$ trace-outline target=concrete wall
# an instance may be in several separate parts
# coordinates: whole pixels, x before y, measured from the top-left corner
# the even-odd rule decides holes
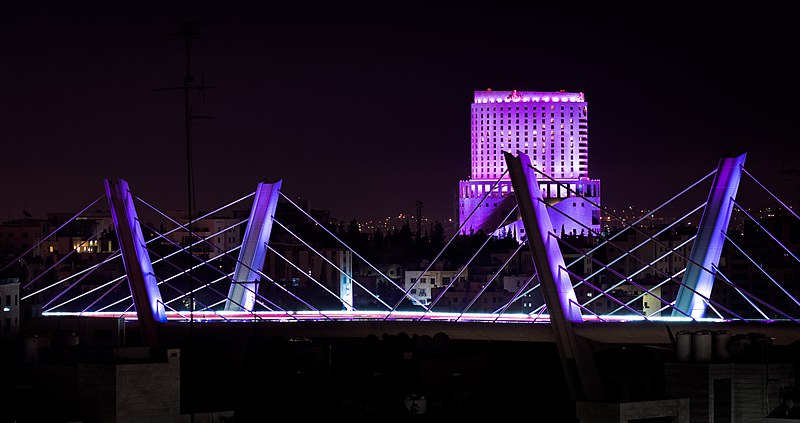
[[[714,422],[715,404],[730,404],[730,423],[746,423],[767,422],[766,416],[780,404],[780,388],[792,389],[794,385],[794,363],[665,363],[665,393],[668,398],[690,398],[691,423]],[[730,380],[730,398],[716,398],[714,386],[716,380]]]
[[[116,365],[116,423],[161,422],[178,422],[180,417],[180,352],[176,350],[167,350],[168,361],[164,363],[146,363],[120,364]]]

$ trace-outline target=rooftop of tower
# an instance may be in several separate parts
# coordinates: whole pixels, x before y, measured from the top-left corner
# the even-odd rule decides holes
[[[483,91],[474,91],[474,103],[490,103],[513,102],[521,102],[525,103],[536,102],[584,102],[585,98],[583,93],[574,93],[562,91],[552,92],[530,91],[519,91],[515,90],[509,91],[494,91],[490,89]]]

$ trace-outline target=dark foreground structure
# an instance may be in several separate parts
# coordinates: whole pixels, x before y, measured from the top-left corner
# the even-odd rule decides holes
[[[554,341],[514,339],[512,329],[497,328],[497,339],[482,339],[477,325],[470,340],[461,329],[400,322],[384,326],[386,333],[375,332],[382,326],[364,324],[359,336],[317,324],[313,330],[296,323],[179,323],[166,328],[164,348],[146,347],[134,322],[122,323],[112,319],[47,318],[4,347],[3,352],[2,422],[259,422],[283,417],[303,421],[331,419],[352,421],[467,421],[523,418],[533,421],[582,423],[615,421],[644,422],[791,422],[800,420],[794,388],[800,354],[799,343],[773,344],[771,338],[753,333],[730,336],[723,349],[693,349],[691,345],[677,343],[600,343],[593,354],[610,402],[603,404],[573,401]],[[703,337],[711,332],[696,331],[697,340]]]

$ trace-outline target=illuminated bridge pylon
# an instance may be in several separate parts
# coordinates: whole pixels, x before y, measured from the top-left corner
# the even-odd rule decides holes
[[[74,315],[142,319],[143,307],[136,298],[136,268],[145,282],[140,292],[150,293],[145,304],[152,304],[154,326],[161,322],[160,311],[170,321],[272,321],[333,320],[551,323],[553,314],[550,290],[554,289],[565,316],[577,329],[594,322],[645,321],[785,321],[797,323],[800,312],[796,279],[787,280],[784,274],[797,274],[799,248],[746,206],[745,184],[773,197],[793,226],[800,220],[793,208],[783,202],[744,168],[743,161],[715,169],[662,204],[633,217],[602,207],[602,231],[585,227],[588,237],[560,235],[539,227],[541,223],[526,224],[526,233],[502,238],[485,234],[463,235],[461,230],[442,242],[438,252],[417,263],[376,263],[370,248],[341,235],[336,222],[305,208],[283,192],[283,184],[263,184],[259,189],[210,212],[193,216],[165,213],[126,189],[138,215],[137,225],[144,241],[124,241],[116,213],[96,214],[102,195],[4,267],[14,266],[37,255],[43,264],[22,284],[22,300],[40,304],[45,316]],[[667,209],[708,180],[721,181],[720,171],[742,174],[739,192],[712,188],[709,200],[687,208],[675,220],[659,220]],[[552,289],[536,270],[527,239],[535,229],[547,235],[543,242],[559,247],[563,262],[553,261],[557,284]],[[701,223],[715,240],[714,248],[702,247],[703,230],[685,223],[712,215],[710,204],[719,199],[718,209],[730,213],[728,225]],[[500,225],[521,218],[526,211],[513,200],[501,213]],[[484,194],[483,201],[491,195],[507,195],[496,187],[512,177],[505,173]],[[592,199],[563,185],[575,207]],[[705,306],[704,315],[681,304],[682,294]],[[137,267],[120,259],[132,254],[150,260],[151,272],[143,259]],[[713,286],[693,283],[690,269],[714,281]],[[559,183],[537,169],[529,166],[539,183]],[[541,199],[533,200],[570,220],[569,214]],[[755,242],[774,247],[773,253],[753,252]],[[95,225],[76,236],[75,225],[86,229],[89,221]],[[770,297],[756,296],[769,286]],[[741,280],[745,266],[749,280]],[[73,244],[64,244],[69,232]],[[473,212],[484,204],[479,200]],[[718,255],[726,257],[726,266]]]

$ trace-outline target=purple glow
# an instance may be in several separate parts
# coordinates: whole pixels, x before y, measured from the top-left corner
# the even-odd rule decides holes
[[[167,320],[158,285],[146,246],[133,201],[127,182],[121,179],[114,181],[106,179],[105,185],[115,229],[119,240],[124,265],[128,278],[130,288],[133,295],[138,312],[149,314],[148,319],[152,318],[156,322],[163,322]]]
[[[547,102],[551,101],[556,102],[581,102],[585,101],[584,93],[552,92],[520,91],[515,90],[509,91],[497,91],[488,90],[484,91],[475,91],[474,103],[493,103],[541,101]]]
[[[514,198],[508,177],[501,177],[507,170],[503,152],[520,151],[527,155],[538,170],[551,177],[554,181],[542,179],[540,183],[550,204],[557,203],[572,216],[596,230],[600,231],[599,208],[581,201],[573,208],[575,196],[562,189],[550,189],[556,182],[565,184],[600,205],[600,181],[589,179],[588,154],[588,124],[587,105],[583,93],[510,91],[487,91],[474,91],[474,100],[471,106],[470,178],[459,182],[459,213],[460,233],[467,234],[483,230],[488,233],[497,225],[497,219],[513,206]],[[551,211],[550,218],[559,235],[563,233],[579,235],[583,231],[581,227]],[[487,196],[485,207],[476,210],[477,203],[486,195],[488,185],[500,177],[500,189]],[[522,224],[501,228],[516,234],[521,240]],[[465,218],[476,209],[474,219]]]

